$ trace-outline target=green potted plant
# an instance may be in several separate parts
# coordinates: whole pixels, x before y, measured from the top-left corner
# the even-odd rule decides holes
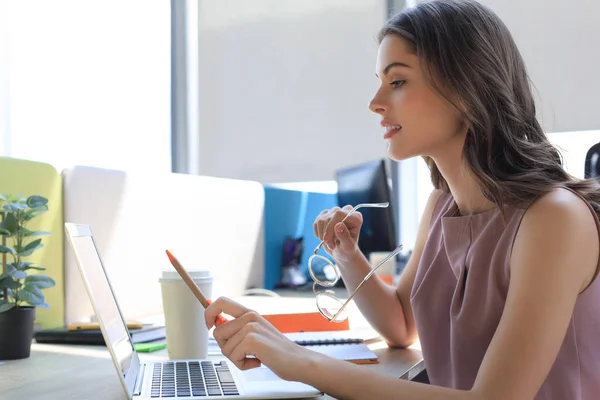
[[[25,197],[0,194],[0,252],[2,268],[0,278],[0,360],[29,358],[33,333],[33,325],[35,317],[35,307],[48,308],[42,289],[53,287],[55,283],[53,279],[45,275],[31,272],[45,270],[45,268],[24,260],[37,250],[43,247],[41,236],[51,234],[48,232],[31,230],[26,227],[30,221],[48,210],[47,199],[40,196]]]

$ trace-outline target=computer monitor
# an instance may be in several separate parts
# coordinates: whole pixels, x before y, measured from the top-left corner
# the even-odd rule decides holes
[[[389,208],[362,208],[358,210],[363,216],[363,223],[359,237],[358,245],[360,250],[368,257],[371,252],[392,252],[396,247],[396,241],[394,211],[390,185],[388,181],[385,165],[385,160],[381,159],[341,169],[336,172],[335,177],[338,187],[337,197],[339,206],[350,205],[354,206],[361,203],[373,203],[390,202]]]
[[[584,178],[595,178],[600,181],[600,142],[591,147],[586,154],[584,172]]]

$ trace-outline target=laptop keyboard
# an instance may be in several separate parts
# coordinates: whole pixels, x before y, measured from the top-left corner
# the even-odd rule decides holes
[[[194,396],[210,396],[239,395],[239,393],[227,363],[224,361],[214,363],[211,361],[178,361],[176,362],[166,362],[153,364],[153,370],[151,392],[151,398],[182,398]]]

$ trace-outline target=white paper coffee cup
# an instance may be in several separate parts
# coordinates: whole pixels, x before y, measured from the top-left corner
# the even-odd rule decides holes
[[[161,285],[162,298],[165,321],[167,349],[170,359],[194,359],[207,357],[209,335],[204,316],[204,308],[180,276],[176,270],[162,271],[162,275],[159,281]],[[212,278],[210,271],[200,270],[195,271],[191,270],[188,273],[208,300],[212,298]]]

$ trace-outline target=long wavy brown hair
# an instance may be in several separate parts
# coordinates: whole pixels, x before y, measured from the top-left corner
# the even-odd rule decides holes
[[[462,0],[432,0],[407,9],[391,18],[378,34],[380,43],[386,35],[393,34],[405,40],[419,58],[431,85],[463,113],[468,129],[462,156],[483,189],[485,197],[499,206],[529,202],[558,186],[566,186],[582,194],[600,215],[600,186],[595,179],[581,180],[570,175],[564,170],[561,154],[548,140],[536,117],[536,110],[529,79],[523,59],[507,27],[493,11],[476,1]],[[424,157],[430,170],[433,187],[449,191],[448,185],[432,159]]]

